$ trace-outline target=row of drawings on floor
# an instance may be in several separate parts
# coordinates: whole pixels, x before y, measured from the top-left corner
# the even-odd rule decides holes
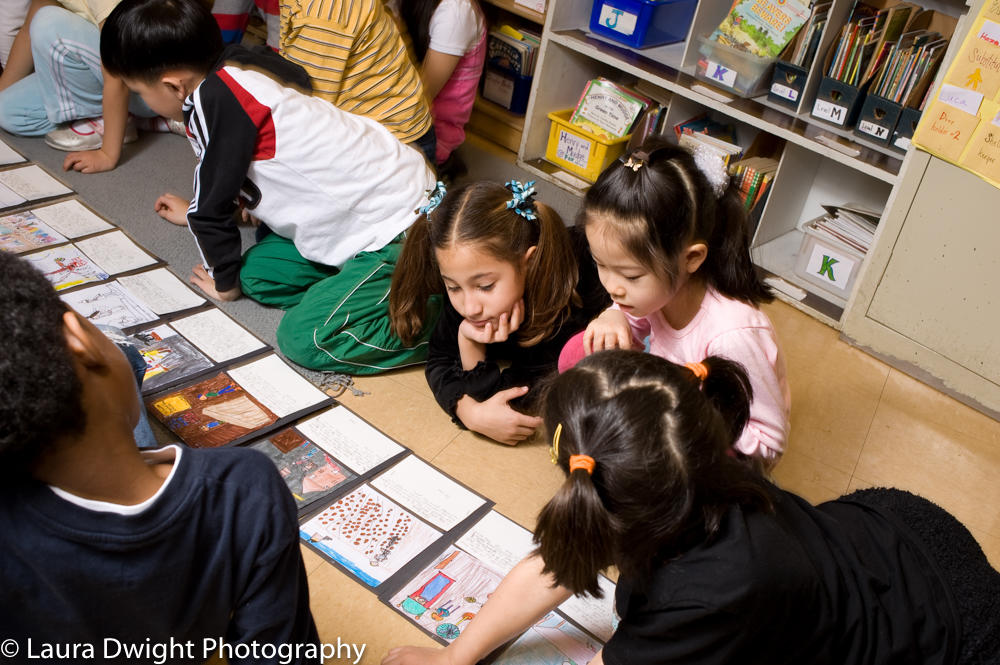
[[[124,232],[78,200],[64,184],[0,140],[0,250],[19,254],[44,273],[67,304],[95,323],[118,327],[134,339],[147,364],[141,390],[148,412],[184,443],[195,448],[244,445],[260,450],[274,462],[299,508],[301,541],[443,644],[454,640],[473,619],[507,572],[533,549],[530,532],[492,509],[494,503],[444,474],[329,397],[273,353],[271,347],[191,289]],[[498,655],[495,662],[507,665],[587,664],[613,632],[613,582],[602,577],[603,599],[573,598],[546,616]]]

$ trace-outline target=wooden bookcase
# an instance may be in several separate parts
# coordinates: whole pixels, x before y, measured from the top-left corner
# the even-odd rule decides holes
[[[823,214],[822,205],[852,202],[889,213],[894,203],[896,190],[912,158],[912,151],[903,154],[858,137],[849,131],[812,118],[809,113],[821,78],[822,54],[850,13],[854,0],[833,0],[830,23],[822,38],[820,54],[810,70],[798,110],[788,110],[761,97],[746,99],[724,92],[695,77],[699,53],[698,35],[709,35],[726,14],[731,2],[699,1],[686,41],[659,47],[636,49],[588,33],[592,3],[579,0],[549,0],[540,51],[518,156],[518,164],[536,176],[582,196],[587,183],[564,176],[559,168],[544,159],[550,124],[547,112],[574,107],[586,82],[599,75],[629,86],[644,82],[661,90],[660,101],[667,103],[666,128],[704,111],[717,119],[735,125],[740,143],[746,148],[760,131],[785,141],[772,187],[751,244],[754,262],[768,275],[778,277],[787,288],[778,297],[839,330],[852,297],[832,298],[797,275],[795,267],[803,237],[798,224]],[[959,18],[968,10],[963,0],[919,2],[924,6]]]

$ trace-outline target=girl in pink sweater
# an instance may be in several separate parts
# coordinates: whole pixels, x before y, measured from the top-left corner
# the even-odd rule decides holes
[[[592,352],[616,348],[643,348],[674,363],[698,362],[709,356],[720,356],[742,363],[750,378],[754,397],[749,421],[734,446],[737,455],[751,457],[770,468],[784,451],[789,425],[790,396],[783,361],[772,324],[758,306],[774,297],[757,276],[749,255],[749,230],[746,215],[722,162],[710,154],[695,154],[656,138],[605,170],[587,193],[578,223],[583,225],[602,282],[614,304],[565,345],[558,366],[561,372]]]

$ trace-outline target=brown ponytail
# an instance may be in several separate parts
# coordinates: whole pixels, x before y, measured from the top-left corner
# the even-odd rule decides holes
[[[428,297],[441,291],[441,281],[428,234],[428,221],[426,215],[421,215],[406,233],[405,241],[392,276],[389,307],[391,329],[405,344],[412,344],[421,333],[426,316]]]

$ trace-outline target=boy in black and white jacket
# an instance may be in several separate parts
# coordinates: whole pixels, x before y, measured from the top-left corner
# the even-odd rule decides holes
[[[171,193],[160,196],[155,206],[163,218],[190,228],[200,252],[201,264],[194,267],[191,281],[215,299],[231,300],[245,294],[260,302],[288,310],[278,330],[278,344],[289,358],[312,368],[367,374],[424,360],[426,343],[405,346],[389,332],[387,291],[403,232],[412,224],[435,179],[422,154],[400,142],[377,121],[345,112],[309,93],[309,78],[302,68],[269,51],[255,52],[234,45],[223,48],[218,26],[206,8],[196,0],[125,0],[110,14],[102,32],[102,61],[159,114],[184,121],[198,160],[194,180],[194,198],[189,202]],[[257,243],[244,254],[234,216],[238,206],[260,223]]]

